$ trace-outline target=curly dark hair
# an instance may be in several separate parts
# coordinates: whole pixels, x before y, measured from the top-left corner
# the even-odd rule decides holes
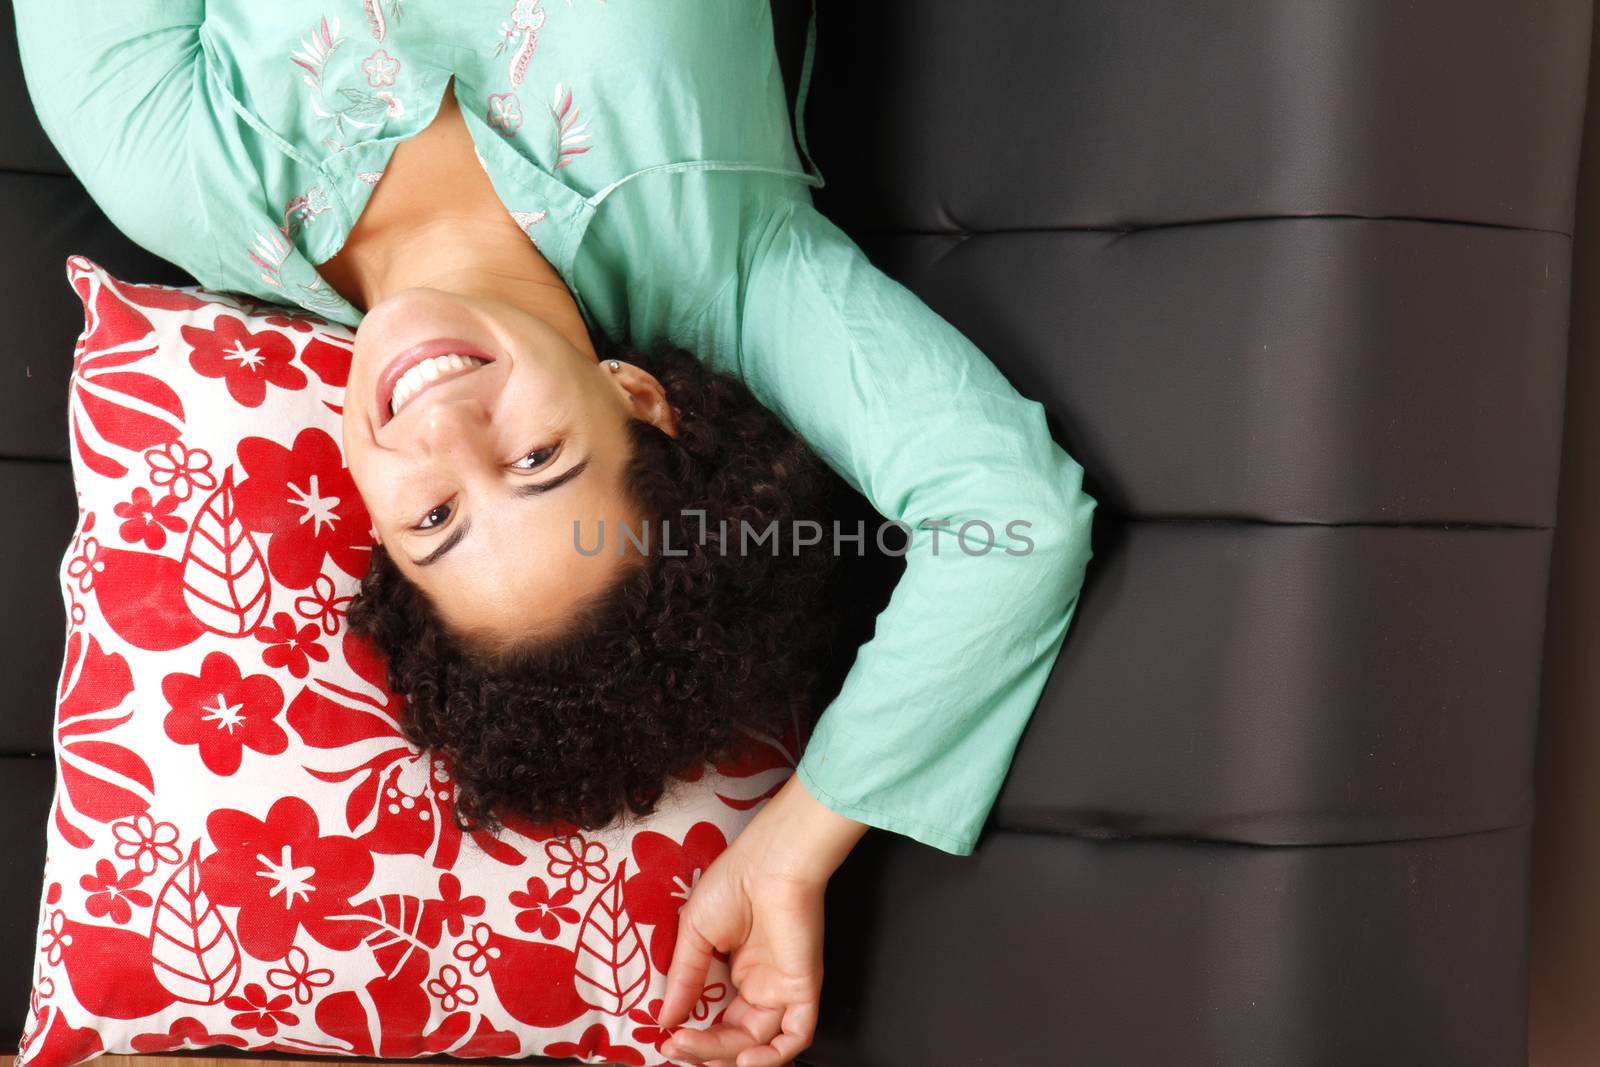
[[[594,337],[601,359],[626,358],[657,376],[678,416],[676,438],[641,419],[631,419],[624,485],[653,533],[670,523],[671,555],[654,536],[646,555],[582,605],[561,633],[496,646],[448,627],[434,605],[379,545],[347,616],[352,630],[369,637],[387,660],[387,685],[405,702],[400,724],[409,741],[445,759],[457,786],[456,819],[464,829],[498,831],[508,819],[542,826],[562,821],[587,830],[654,812],[672,777],[682,777],[735,752],[746,727],[781,736],[811,728],[820,668],[836,612],[823,590],[834,559],[827,542],[805,549],[789,535],[798,520],[824,521],[839,483],[803,440],[758,402],[743,383],[676,348],[634,350]],[[757,535],[776,522],[777,539],[740,545],[741,522]]]

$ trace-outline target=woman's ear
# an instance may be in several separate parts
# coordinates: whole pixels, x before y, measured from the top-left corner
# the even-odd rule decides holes
[[[638,366],[623,361],[608,360],[601,362],[601,367],[621,390],[631,415],[654,425],[669,436],[676,437],[678,432],[677,413],[668,400],[665,388],[655,376]]]

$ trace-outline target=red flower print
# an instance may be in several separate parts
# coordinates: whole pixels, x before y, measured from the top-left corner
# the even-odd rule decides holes
[[[72,559],[68,565],[68,575],[78,580],[79,591],[87,593],[92,588],[95,576],[105,571],[105,562],[101,555],[99,541],[93,537],[85,537],[82,542],[79,554]]]
[[[75,937],[67,931],[65,914],[57,908],[50,913],[40,938],[40,951],[51,966],[61,965],[65,949],[71,947]]]
[[[574,898],[571,888],[562,887],[552,898],[542,878],[533,877],[528,880],[526,892],[512,892],[508,901],[520,910],[515,919],[516,925],[522,930],[538,934],[548,940],[558,937],[562,923],[577,923],[580,917],[576,909],[564,906]]]
[[[173,672],[162,681],[162,691],[171,708],[164,721],[166,735],[180,745],[197,745],[204,765],[216,775],[232,775],[239,769],[245,747],[266,755],[277,755],[287,750],[287,735],[277,720],[284,707],[284,692],[269,675],[259,674],[243,677],[237,664],[224,652],[211,652],[204,658],[199,676]]]
[[[297,628],[290,614],[280,611],[275,614],[271,625],[263,623],[252,635],[269,646],[262,653],[263,662],[272,667],[287,667],[295,678],[305,678],[309,670],[308,657],[322,663],[329,660],[329,651],[317,642],[318,627],[314,623]]]
[[[658,1021],[664,1002],[664,998],[657,998],[650,1001],[647,1011],[637,1007],[630,1010],[628,1014],[629,1019],[641,1025],[633,1030],[632,1037],[636,1042],[652,1044],[658,1051],[671,1036],[683,1027],[662,1028]]]
[[[234,499],[240,520],[253,531],[269,534],[268,555],[270,571],[287,587],[301,591],[313,585],[327,558],[347,574],[359,578],[365,575],[371,554],[370,520],[335,439],[321,429],[307,428],[300,431],[290,449],[264,437],[245,437],[238,446],[238,460],[248,476],[235,488]]]
[[[394,85],[401,66],[400,61],[387,53],[384,49],[379,48],[361,62],[361,68],[369,86],[375,89]]]
[[[90,915],[97,917],[109,916],[114,923],[121,925],[128,923],[132,916],[132,906],[147,907],[153,902],[148,892],[133,888],[143,881],[143,874],[136,868],[131,868],[124,875],[118,876],[111,861],[103,859],[97,863],[94,875],[85,875],[80,878],[80,886],[90,894],[86,902],[86,909]]]
[[[488,97],[487,120],[490,126],[509,138],[522,126],[523,118],[520,101],[514,92],[492,94]]]
[[[224,999],[224,1006],[238,1012],[231,1020],[231,1026],[241,1030],[253,1030],[265,1037],[273,1037],[278,1031],[279,1025],[296,1025],[298,1017],[287,1010],[291,1001],[290,995],[284,994],[269,998],[264,988],[258,983],[246,984],[242,995],[234,994]]]
[[[313,998],[315,989],[331,985],[334,979],[333,970],[326,968],[311,968],[308,955],[304,949],[297,946],[290,949],[281,967],[267,971],[267,980],[274,988],[290,992],[298,1004],[307,1005]]]
[[[339,620],[347,614],[349,604],[353,601],[353,595],[335,596],[336,587],[332,578],[324,574],[319,574],[307,595],[296,598],[294,604],[296,612],[306,619],[316,621],[326,635],[332,636],[338,632]]]
[[[606,866],[607,848],[599,842],[586,841],[581,835],[575,834],[546,842],[545,849],[549,861],[548,872],[553,879],[564,879],[569,890],[574,894],[582,893],[590,881],[605,882],[610,878]]]
[[[586,1030],[578,1042],[557,1042],[546,1047],[541,1054],[548,1057],[579,1058],[587,1061],[597,1059],[601,1063],[642,1067],[645,1062],[641,1053],[629,1048],[612,1046],[609,1041],[605,1025],[596,1022]]]
[[[727,988],[725,984],[718,982],[703,987],[700,995],[692,1011],[692,1016],[695,1021],[704,1021],[710,1013],[713,1006],[727,995]]]
[[[440,931],[446,931],[452,936],[459,936],[465,931],[465,918],[481,916],[486,908],[484,898],[476,895],[463,898],[461,894],[461,883],[455,875],[447,872],[441,874],[439,880],[439,899],[425,903],[418,931],[419,937],[429,944],[437,944],[442,935]]]
[[[497,945],[491,945],[493,934],[488,924],[478,923],[473,925],[471,938],[457,944],[453,950],[453,957],[468,964],[470,973],[475,976],[481,976],[487,972],[492,961],[499,959],[503,953],[503,949]]]
[[[190,449],[178,440],[161,447],[153,448],[144,453],[145,460],[150,469],[150,483],[157,488],[169,487],[169,493],[180,502],[187,501],[195,489],[210,490],[218,486],[217,478],[211,471],[212,458],[208,452],[200,448]]]
[[[349,950],[357,946],[370,925],[343,919],[354,912],[349,899],[364,890],[374,873],[371,854],[353,838],[320,836],[316,813],[299,797],[285,797],[274,804],[263,821],[237,810],[223,809],[210,814],[207,831],[219,850],[202,862],[201,881],[214,905],[240,908],[236,929],[242,949],[259,960],[284,960],[300,927],[328,949]]]
[[[268,383],[289,390],[303,389],[309,381],[303,371],[292,365],[295,353],[294,344],[281,334],[273,331],[251,332],[244,320],[228,315],[218,316],[212,329],[188,325],[181,326],[181,335],[191,347],[190,364],[201,376],[224,380],[233,399],[245,407],[257,407],[264,401]]]
[[[157,550],[165,544],[168,530],[179,532],[186,528],[186,522],[172,513],[179,502],[178,498],[170,494],[164,496],[160,502],[154,502],[151,493],[142,486],[134,488],[131,500],[114,506],[114,513],[125,519],[119,529],[120,536],[130,544],[142,541],[148,549]]]
[[[625,910],[637,922],[652,926],[650,953],[655,966],[665,974],[669,968],[678,935],[679,912],[703,872],[728,845],[721,829],[711,823],[701,821],[690,828],[681,845],[670,837],[654,831],[642,831],[633,838],[632,845],[635,873],[627,878],[623,887]]]
[[[147,876],[153,873],[160,863],[177,864],[183,859],[177,844],[179,832],[173,823],[158,823],[146,812],[141,812],[128,821],[114,824],[111,829],[116,840],[115,853],[118,858],[133,861],[136,869],[142,874]]]
[[[479,998],[477,990],[466,984],[459,971],[455,966],[446,964],[442,967],[437,977],[427,982],[427,988],[440,1002],[441,1008],[447,1013],[456,1011],[460,1006],[470,1006],[476,1004]]]

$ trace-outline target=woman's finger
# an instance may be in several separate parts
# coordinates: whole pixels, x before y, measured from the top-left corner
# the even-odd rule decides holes
[[[792,1004],[783,1016],[782,1030],[765,1045],[754,1045],[736,1055],[736,1067],[779,1067],[789,1063],[812,1043],[818,1014],[818,1005],[814,1002]]]
[[[751,1034],[758,1043],[768,1041],[780,1032],[783,1013],[781,1009],[756,1006],[741,994],[737,993],[723,1013],[720,1021],[740,1028]]]
[[[696,927],[691,915],[686,912],[680,914],[680,924],[667,980],[667,987],[662,1008],[657,1018],[657,1025],[669,1029],[686,1021],[704,989],[705,979],[712,961],[715,947]]]
[[[679,1031],[663,1045],[662,1052],[672,1058],[683,1058],[699,1061],[735,1057],[745,1049],[764,1043],[742,1028],[724,1023],[719,1023],[705,1030],[685,1029]]]

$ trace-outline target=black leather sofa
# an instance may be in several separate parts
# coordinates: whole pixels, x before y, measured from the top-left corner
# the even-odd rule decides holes
[[[1043,401],[1099,504],[1092,569],[1071,634],[976,855],[959,859],[883,832],[870,833],[830,886],[822,1026],[802,1062],[822,1067],[955,1065],[1497,1067],[1526,1062],[1527,863],[1548,562],[1560,461],[1574,205],[1590,48],[1592,0],[1180,0],[957,3],[953,0],[823,0],[809,130],[828,184],[818,199],[884,265],[982,346],[1024,392]],[[66,454],[65,385],[81,314],[64,280],[64,256],[82,252],[128,278],[189,281],[117,234],[67,173],[31,116],[8,26],[1,52],[0,315],[10,340],[0,360],[0,592],[0,670],[7,711],[0,718],[0,1035],[13,1044],[24,1013],[52,770],[49,728],[65,623],[55,574],[76,514]],[[799,4],[776,0],[786,57],[794,56]],[[885,563],[858,602],[858,624],[893,577]]]

